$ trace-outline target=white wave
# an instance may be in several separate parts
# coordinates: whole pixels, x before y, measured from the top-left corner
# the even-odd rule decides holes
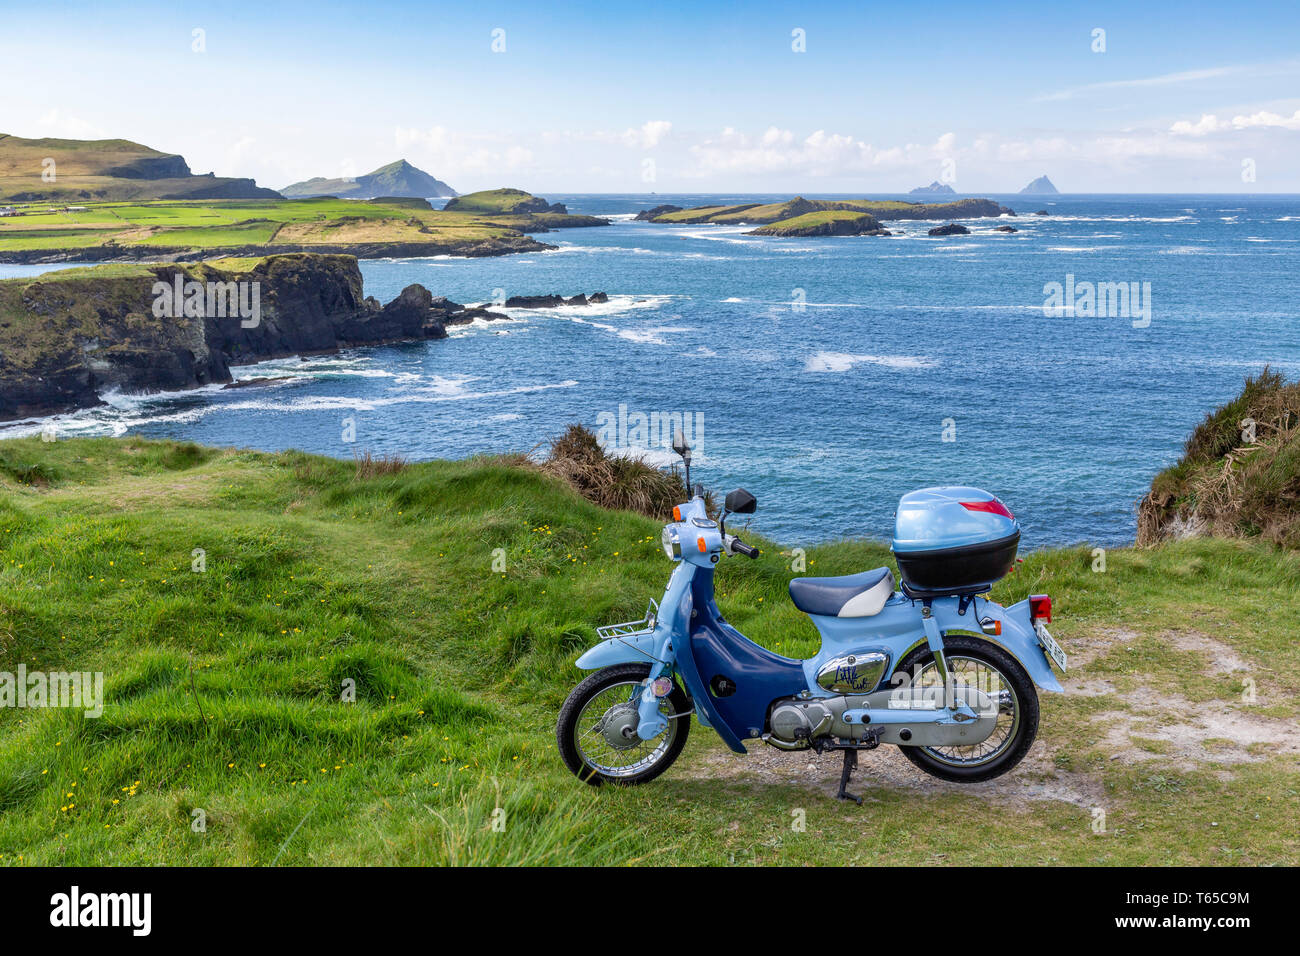
[[[897,369],[918,369],[934,367],[937,363],[927,358],[914,356],[885,356],[822,351],[808,358],[805,365],[805,372],[845,372],[860,364],[870,364]]]

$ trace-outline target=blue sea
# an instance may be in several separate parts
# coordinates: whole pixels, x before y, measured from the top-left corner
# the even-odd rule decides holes
[[[537,237],[560,247],[552,252],[473,260],[443,258],[363,261],[366,292],[385,302],[413,282],[460,302],[486,303],[502,295],[608,293],[607,305],[510,312],[510,320],[453,329],[450,339],[240,368],[236,377],[289,376],[289,381],[264,388],[143,396],[106,395],[109,405],[52,420],[59,436],[130,433],[268,450],[296,448],[345,458],[365,449],[417,459],[458,458],[482,452],[530,451],[575,421],[591,426],[677,414],[697,426],[694,477],[718,490],[744,485],[761,503],[754,527],[791,546],[848,536],[889,537],[897,498],[912,488],[947,483],[976,485],[999,495],[1023,523],[1025,548],[1080,542],[1111,546],[1132,542],[1136,503],[1154,474],[1177,459],[1189,430],[1265,364],[1299,375],[1300,196],[992,196],[1021,214],[1014,219],[968,221],[972,235],[930,239],[932,222],[885,223],[895,236],[791,239],[746,236],[744,227],[654,225],[630,220],[637,211],[664,202],[682,206],[781,200],[787,195],[548,195],[574,212],[614,217],[611,227],[558,231]],[[1050,284],[1121,283],[1149,290],[1149,313],[1134,315],[1055,314],[1044,308]],[[40,267],[0,266],[0,277],[38,274]],[[0,428],[0,436],[36,432],[44,422]],[[670,454],[650,448],[649,460],[667,464]]]

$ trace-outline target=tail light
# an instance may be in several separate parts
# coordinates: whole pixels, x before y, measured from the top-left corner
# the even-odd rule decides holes
[[[997,499],[986,501],[960,502],[961,506],[970,511],[993,513],[1014,520],[1013,514]]]
[[[1046,595],[1031,595],[1029,598],[1031,620],[1045,619],[1048,623],[1052,621],[1052,604],[1050,596]]]

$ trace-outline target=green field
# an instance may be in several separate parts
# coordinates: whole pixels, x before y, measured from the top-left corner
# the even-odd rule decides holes
[[[47,202],[16,205],[19,215],[0,217],[0,255],[31,250],[71,250],[112,247],[127,253],[138,247],[178,250],[217,250],[252,246],[264,253],[316,246],[370,246],[386,243],[421,244],[465,244],[497,239],[520,239],[525,232],[566,224],[566,217],[553,214],[500,216],[424,209],[399,201],[362,201],[316,198],[297,200],[234,200],[197,202],[83,203],[70,206]]]
[[[638,617],[668,575],[654,519],[600,509],[516,458],[424,463],[371,477],[351,461],[130,440],[0,441],[0,669],[103,671],[108,705],[100,719],[67,709],[0,709],[0,865],[100,864],[671,863],[696,864],[1295,864],[1300,861],[1298,752],[1300,557],[1257,541],[1201,540],[1105,554],[1105,571],[1087,547],[1034,553],[993,592],[1004,603],[1046,590],[1055,597],[1055,634],[1073,659],[1065,696],[1044,694],[1041,738],[1023,764],[1003,779],[966,788],[922,777],[891,747],[865,756],[855,782],[864,807],[832,800],[839,763],[755,746],[748,758],[735,757],[697,725],[683,757],[660,781],[632,790],[581,787],[561,765],[552,734],[557,708],[579,675],[570,662],[595,639],[596,625]],[[816,632],[785,598],[791,555],[769,543],[760,561],[727,561],[719,571],[719,603],[730,621],[763,644],[795,657],[813,652]],[[847,573],[889,562],[883,544],[843,542],[810,549],[808,574]],[[355,681],[355,703],[339,699],[344,681]],[[506,556],[505,572],[493,571],[495,548]]]

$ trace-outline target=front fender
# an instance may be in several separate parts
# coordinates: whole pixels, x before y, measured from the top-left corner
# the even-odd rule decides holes
[[[934,602],[933,609],[941,631],[967,631],[1000,646],[1014,657],[1025,669],[1037,686],[1049,692],[1063,693],[1063,689],[1034,631],[1028,599],[1006,608],[978,597],[968,606],[965,615],[958,614],[959,599],[954,598]],[[983,632],[980,622],[986,618],[1001,621],[1001,635],[991,635]]]
[[[610,638],[595,645],[582,654],[575,663],[576,667],[585,670],[593,670],[624,663],[663,663],[662,658],[658,656],[662,639],[657,631],[631,636]]]

